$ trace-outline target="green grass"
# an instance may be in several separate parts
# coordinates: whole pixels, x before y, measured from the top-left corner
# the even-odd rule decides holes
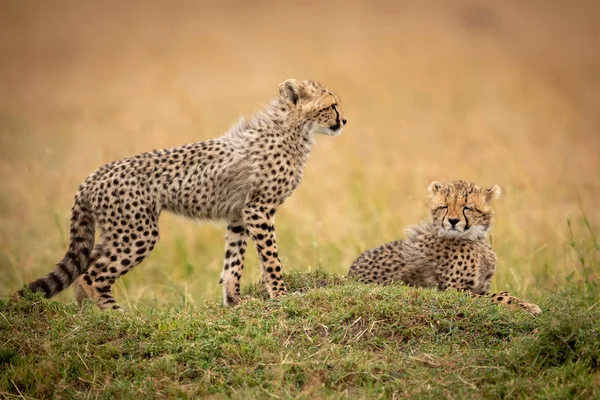
[[[245,292],[253,297],[232,310],[212,301],[176,309],[137,306],[124,313],[100,312],[90,305],[80,308],[34,297],[29,300],[4,300],[0,301],[0,397],[51,398],[192,398],[204,395],[213,398],[390,398],[407,397],[430,398],[600,398],[600,318],[599,289],[595,284],[571,283],[566,291],[554,294],[541,304],[544,312],[539,318],[491,304],[487,299],[474,299],[455,292],[412,288],[400,285],[384,287],[359,284],[319,270],[308,274],[292,273],[285,277],[293,294],[278,302],[265,300],[261,286],[250,285]]]

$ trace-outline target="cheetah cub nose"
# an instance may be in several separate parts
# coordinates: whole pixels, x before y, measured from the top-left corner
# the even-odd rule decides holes
[[[347,121],[347,120],[348,119],[344,118],[341,120],[342,124],[342,125],[346,125]]]
[[[449,218],[448,221],[451,225],[453,227],[455,227],[458,222],[461,221],[457,218]]]

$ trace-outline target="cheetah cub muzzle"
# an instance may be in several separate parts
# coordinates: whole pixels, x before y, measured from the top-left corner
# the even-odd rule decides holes
[[[159,216],[164,210],[196,219],[227,220],[224,266],[220,277],[225,305],[233,306],[240,301],[240,285],[248,237],[254,241],[262,266],[262,281],[272,299],[286,294],[275,236],[274,220],[277,209],[299,184],[316,134],[339,135],[347,121],[339,105],[339,98],[324,86],[314,81],[289,79],[279,86],[279,96],[249,118],[242,118],[223,137],[162,150],[157,150],[104,165],[92,173],[80,186],[74,200],[70,225],[70,239],[66,255],[48,275],[29,284],[30,289],[51,297],[73,284],[76,300],[90,299],[101,309],[119,309],[112,294],[114,281],[145,259],[159,240]],[[99,240],[95,241],[96,227],[99,231]]]
[[[446,184],[434,182],[429,186],[431,201],[431,216],[429,220],[408,228],[406,238],[402,240],[392,242],[364,252],[350,267],[349,276],[356,277],[360,282],[385,284],[400,281],[410,285],[425,287],[437,287],[442,290],[450,288],[471,293],[476,295],[489,296],[493,302],[521,308],[534,315],[541,313],[541,309],[536,305],[519,300],[506,292],[488,293],[489,287],[496,268],[497,257],[489,243],[488,233],[492,225],[493,216],[492,201],[500,197],[501,191],[497,184],[488,189],[483,189],[471,183],[459,180]]]

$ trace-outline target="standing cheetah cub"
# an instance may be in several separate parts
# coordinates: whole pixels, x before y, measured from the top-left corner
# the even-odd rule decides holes
[[[115,280],[145,259],[153,249],[159,238],[158,217],[163,210],[197,219],[227,220],[225,259],[220,281],[223,286],[224,304],[231,306],[240,301],[240,284],[248,236],[252,237],[262,264],[262,280],[272,299],[286,294],[275,237],[274,219],[277,209],[299,184],[316,134],[339,136],[346,120],[339,106],[339,98],[320,83],[290,79],[279,85],[280,96],[249,118],[242,118],[223,137],[169,149],[157,150],[104,165],[92,173],[81,185],[76,193],[72,211],[69,246],[65,256],[48,275],[29,284],[30,289],[52,297],[73,283],[76,300],[90,299],[101,309],[119,309],[112,295],[112,286]],[[99,240],[95,243],[95,226],[99,229]]]
[[[361,282],[386,284],[396,281],[401,281],[410,285],[426,287],[438,287],[442,290],[452,288],[463,291],[469,291],[477,295],[489,295],[494,303],[501,303],[522,308],[534,315],[541,313],[541,309],[537,305],[524,302],[505,292],[488,294],[489,287],[496,268],[497,256],[489,244],[488,233],[491,227],[493,214],[492,201],[500,197],[501,191],[497,184],[489,189],[483,189],[471,183],[459,180],[445,185],[434,181],[429,187],[431,202],[431,219],[408,229],[405,240],[395,241],[364,252],[350,267],[349,276],[358,278]]]

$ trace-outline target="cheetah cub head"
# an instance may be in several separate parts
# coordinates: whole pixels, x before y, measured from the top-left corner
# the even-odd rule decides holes
[[[348,122],[339,106],[339,98],[323,85],[317,82],[309,80],[302,80],[288,79],[279,86],[280,95],[292,110],[292,114],[295,114],[303,123],[303,128],[310,134],[316,133],[331,136],[337,136],[341,133],[343,126]]]
[[[438,229],[438,234],[447,238],[480,239],[485,237],[491,228],[493,214],[492,201],[500,197],[501,193],[500,187],[495,185],[488,189],[481,188],[472,183],[459,180],[446,184],[435,181],[430,184],[429,189],[431,201],[431,212],[432,222]]]

